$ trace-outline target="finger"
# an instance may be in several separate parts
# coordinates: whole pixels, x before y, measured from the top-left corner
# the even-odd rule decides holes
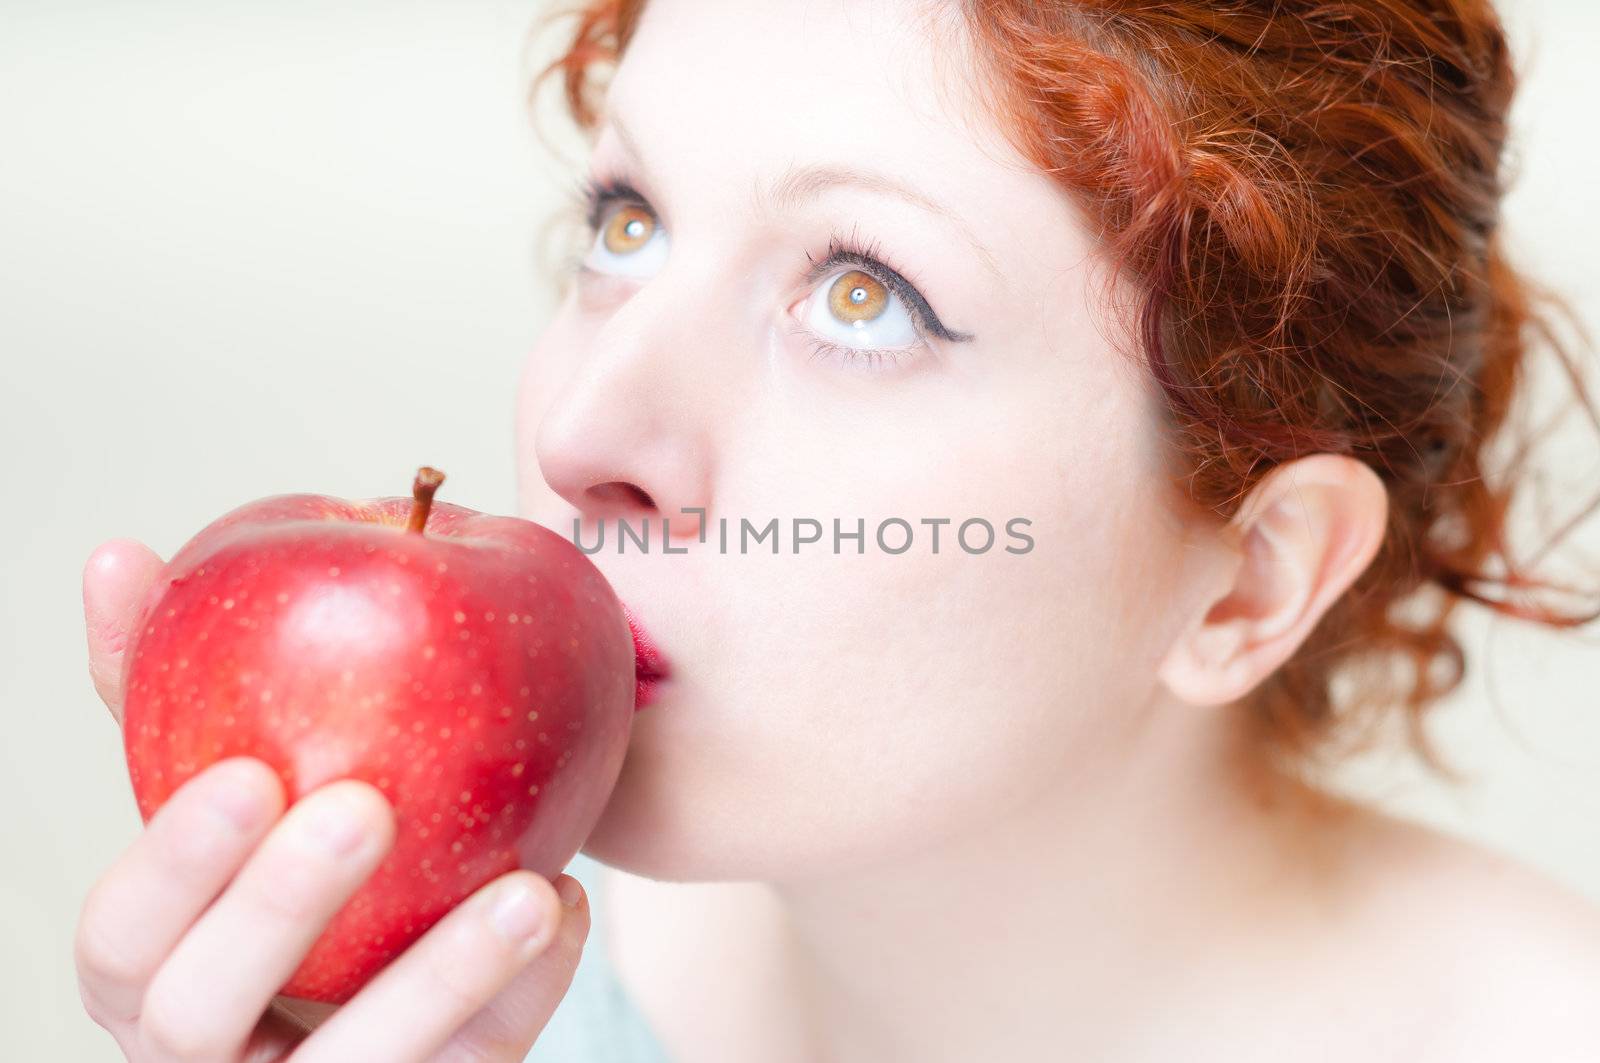
[[[451,1063],[485,1060],[521,1060],[547,1025],[574,978],[591,925],[591,913],[585,892],[576,879],[563,873],[554,883],[566,906],[559,937],[522,970],[488,1005],[478,1011],[449,1041],[438,1059]]]
[[[151,981],[143,1001],[140,1025],[147,1046],[159,1054],[184,1058],[233,1058],[328,922],[376,867],[393,842],[395,826],[392,808],[374,787],[352,779],[328,784],[293,805],[246,862],[229,887],[195,923]]]
[[[129,1021],[135,1017],[147,983],[198,916],[226,884],[282,812],[282,788],[273,770],[258,760],[234,758],[212,765],[179,788],[151,819],[146,829],[91,891],[85,900],[76,933],[75,953],[84,1000],[97,1020]]]
[[[90,674],[97,692],[120,724],[122,703],[121,676],[125,649],[136,615],[163,564],[161,558],[149,548],[131,539],[113,539],[102,544],[91,553],[85,564],[82,576],[82,592],[88,644]]]
[[[547,948],[563,938],[564,917],[571,915],[547,880],[529,871],[514,871],[493,881],[451,912],[302,1044],[294,1063],[331,1063],[356,1058],[408,1061],[432,1060],[442,1045]],[[551,1011],[564,993],[571,972],[564,981],[535,985],[531,991],[550,996]],[[573,948],[561,948],[556,955],[562,961],[573,955]]]

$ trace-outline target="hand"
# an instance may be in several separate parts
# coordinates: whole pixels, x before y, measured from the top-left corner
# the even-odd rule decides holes
[[[211,766],[176,791],[125,853],[93,887],[82,908],[74,944],[81,996],[91,1018],[111,1033],[129,1061],[185,1060],[316,1063],[356,1059],[514,1061],[522,1060],[570,986],[591,922],[579,882],[564,873],[553,883],[525,869],[504,875],[461,903],[345,1004],[335,1009],[275,996],[330,918],[373,871],[391,846],[395,827],[391,808],[377,789],[353,779],[330,783],[287,808],[277,774],[258,759],[234,758]],[[97,691],[120,725],[122,660],[130,625],[163,562],[136,541],[112,540],[91,554],[82,577],[91,676]]]

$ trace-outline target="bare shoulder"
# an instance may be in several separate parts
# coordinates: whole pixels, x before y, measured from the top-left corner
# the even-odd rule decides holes
[[[1417,823],[1369,811],[1349,836],[1361,866],[1362,924],[1392,969],[1376,984],[1420,987],[1439,1021],[1428,1058],[1472,1060],[1485,1059],[1600,1060],[1600,905],[1536,870],[1488,848]]]

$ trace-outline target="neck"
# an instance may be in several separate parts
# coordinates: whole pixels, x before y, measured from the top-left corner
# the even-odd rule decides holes
[[[1319,806],[1314,794],[1263,767],[1242,726],[1223,723],[1224,716],[1173,707],[1162,710],[1126,749],[1105,751],[1088,771],[1072,771],[1007,817],[940,847],[888,863],[773,886],[788,931],[790,975],[814,1040],[811,1058],[838,1063],[894,1059],[938,1062],[979,1058],[1105,1058],[1130,1051],[1129,1034],[1149,1027],[1148,1015],[1191,1007],[1210,989],[1220,958],[1238,952],[1238,938],[1268,921],[1267,906],[1305,897],[1303,827]]]

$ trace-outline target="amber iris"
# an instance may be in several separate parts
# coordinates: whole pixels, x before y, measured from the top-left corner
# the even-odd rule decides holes
[[[870,275],[858,270],[853,270],[841,275],[829,289],[830,311],[842,322],[853,324],[869,322],[881,314],[887,305],[889,293],[883,284]]]
[[[654,221],[648,212],[636,206],[626,206],[616,211],[605,226],[603,239],[607,249],[613,253],[624,254],[637,250],[649,241],[654,229]]]

